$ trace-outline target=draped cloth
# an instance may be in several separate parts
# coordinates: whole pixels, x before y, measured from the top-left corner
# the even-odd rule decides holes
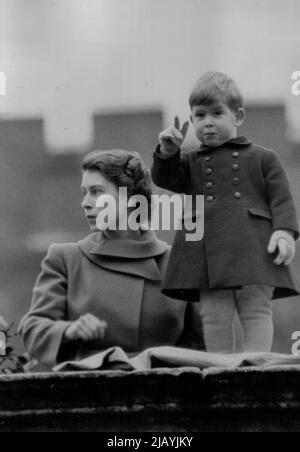
[[[81,371],[111,370],[143,371],[158,368],[177,368],[188,367],[200,370],[207,370],[218,368],[230,369],[246,367],[251,367],[270,368],[280,366],[299,366],[300,370],[300,356],[289,355],[285,354],[258,352],[233,354],[218,354],[173,347],[164,347],[166,346],[147,349],[143,352],[134,356],[127,355],[120,347],[113,347],[103,352],[98,353],[79,361],[70,361],[62,363],[52,369],[56,372]]]

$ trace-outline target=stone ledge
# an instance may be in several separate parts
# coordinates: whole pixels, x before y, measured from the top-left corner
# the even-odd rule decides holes
[[[52,373],[0,376],[0,430],[7,431],[184,431],[300,431],[300,366],[289,367],[284,366],[266,370],[251,367],[233,370],[200,371],[196,369],[161,369],[144,372],[77,372],[56,374]]]

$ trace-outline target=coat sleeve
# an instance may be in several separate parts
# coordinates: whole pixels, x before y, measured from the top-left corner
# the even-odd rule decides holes
[[[160,151],[160,146],[158,146],[154,153],[154,160],[151,171],[153,181],[156,185],[160,187],[176,193],[186,193],[190,182],[190,177],[189,162],[187,154],[181,153],[180,151],[175,155],[168,158],[162,158]]]
[[[268,199],[272,213],[273,221],[273,231],[281,229],[289,230],[293,232],[296,240],[299,236],[299,226],[296,211],[287,176],[279,158],[273,151],[267,151],[263,157],[263,169]]]
[[[203,327],[199,309],[199,303],[187,303],[185,314],[184,331],[176,345],[176,346],[180,347],[193,349],[198,350],[206,350],[205,346],[203,332]]]
[[[59,252],[59,245],[52,245],[42,263],[42,269],[33,290],[33,295],[30,310],[21,321],[19,328],[25,347],[30,354],[40,362],[51,368],[57,364],[57,360],[65,330],[71,324],[67,319],[67,274],[62,255]]]

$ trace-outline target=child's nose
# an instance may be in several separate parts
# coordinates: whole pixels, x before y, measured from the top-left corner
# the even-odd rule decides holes
[[[214,125],[213,118],[209,116],[207,116],[204,123],[205,127],[212,127]]]

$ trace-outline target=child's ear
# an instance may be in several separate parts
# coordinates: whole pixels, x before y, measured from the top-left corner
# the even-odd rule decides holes
[[[193,115],[190,115],[190,120],[193,125]]]
[[[236,126],[238,127],[242,125],[245,119],[246,113],[244,108],[239,108],[236,113]]]

